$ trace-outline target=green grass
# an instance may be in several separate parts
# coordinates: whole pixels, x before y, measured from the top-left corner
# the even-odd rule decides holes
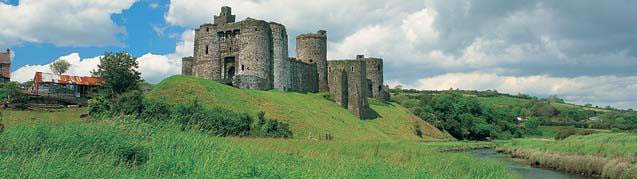
[[[555,169],[576,173],[583,173],[589,175],[601,176],[605,178],[637,178],[637,135],[629,133],[600,133],[584,136],[571,136],[563,140],[539,139],[516,139],[499,147],[498,150],[512,154],[514,157],[526,159],[529,163]]]
[[[515,139],[510,143],[505,147],[535,149],[545,151],[559,152],[571,154],[590,155],[595,155],[609,157],[637,157],[637,135],[630,133],[598,133],[600,134],[595,134],[583,136],[577,136],[577,135],[569,137],[564,140],[530,139]]]
[[[72,108],[70,109],[60,109],[46,110],[42,109],[30,110],[8,110],[0,109],[0,111],[2,114],[2,123],[8,126],[12,126],[18,123],[31,123],[43,120],[51,122],[51,124],[56,125],[64,124],[70,122],[72,123],[81,121],[80,116],[83,112],[84,114],[86,110],[82,108]]]
[[[55,127],[45,120],[32,124],[21,124],[10,127],[0,136],[0,178],[455,178],[521,178],[506,169],[501,163],[493,160],[482,160],[478,163],[469,153],[438,153],[439,148],[455,147],[469,147],[478,143],[447,142],[421,143],[409,141],[381,141],[377,142],[343,141],[322,141],[238,138],[219,138],[192,131],[182,131],[172,127],[161,127],[124,121],[67,123]]]
[[[512,97],[506,96],[497,96],[495,97],[478,97],[479,101],[480,101],[486,104],[489,104],[501,107],[520,106],[527,106],[530,104],[531,100]],[[551,105],[555,107],[557,110],[562,111],[569,109],[575,109],[577,108],[586,110],[590,110],[600,112],[609,112],[609,110],[598,108],[591,107],[587,107],[580,105],[565,103],[551,103]]]
[[[323,94],[309,94],[282,92],[274,90],[270,91],[241,90],[212,81],[199,78],[183,76],[174,76],[166,79],[156,86],[145,97],[152,99],[163,99],[170,103],[190,103],[196,100],[208,107],[218,107],[239,112],[243,112],[255,115],[260,111],[266,112],[266,117],[288,122],[296,138],[307,138],[310,133],[314,135],[327,133],[333,135],[335,140],[349,140],[356,141],[375,140],[386,141],[390,140],[431,141],[452,139],[449,135],[440,131],[411,113],[406,108],[394,103],[387,104],[370,100],[370,107],[382,116],[373,120],[360,120],[351,113],[334,102],[324,99]],[[415,125],[420,125],[425,138],[417,137],[415,130]]]
[[[540,134],[542,135],[532,135],[528,137],[539,138],[546,138],[551,139],[555,138],[560,131],[562,131],[570,129],[574,129],[579,132],[586,130],[592,130],[596,131],[600,133],[606,133],[610,132],[610,130],[596,129],[591,129],[577,128],[573,126],[539,126],[537,130],[542,133]]]

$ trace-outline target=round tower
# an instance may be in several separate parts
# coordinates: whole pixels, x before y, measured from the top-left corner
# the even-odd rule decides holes
[[[290,90],[291,85],[290,74],[290,64],[288,58],[288,37],[286,29],[284,25],[273,22],[268,23],[272,32],[273,54],[273,88],[281,90],[286,91]]]
[[[239,83],[235,85],[243,88],[265,90],[272,89],[273,79],[273,58],[272,35],[270,25],[264,21],[247,18],[242,24],[240,39],[241,49],[239,53],[237,67],[235,67],[238,72],[236,77],[240,79],[233,79]]]
[[[296,37],[297,42],[296,47],[297,59],[303,62],[317,65],[318,81],[318,91],[323,92],[329,91],[327,77],[327,38],[326,31],[321,30],[314,34],[313,33],[307,34],[302,34]]]

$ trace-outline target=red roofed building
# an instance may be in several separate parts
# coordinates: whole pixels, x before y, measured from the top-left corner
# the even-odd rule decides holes
[[[93,95],[97,90],[97,88],[103,84],[103,80],[99,78],[95,77],[85,77],[65,75],[58,75],[50,73],[36,72],[33,82],[34,82],[34,94],[41,96],[78,97],[76,98],[85,97],[89,97]]]
[[[11,52],[8,48],[6,51],[7,52],[0,52],[0,83],[9,82],[10,80],[10,74],[11,56]]]

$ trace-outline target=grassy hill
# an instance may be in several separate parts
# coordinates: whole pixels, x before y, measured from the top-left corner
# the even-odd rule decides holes
[[[529,99],[518,98],[509,96],[496,96],[492,97],[478,97],[479,100],[484,103],[491,104],[498,106],[508,107],[509,106],[528,106],[531,102],[531,100]],[[572,109],[578,109],[595,111],[600,112],[609,112],[609,110],[600,108],[590,107],[579,105],[567,103],[551,103],[552,106],[561,111]]]
[[[372,109],[379,113],[381,117],[373,120],[360,120],[347,110],[340,107],[335,103],[324,98],[324,94],[308,94],[272,91],[241,90],[212,81],[199,78],[183,76],[174,76],[164,80],[145,96],[151,99],[161,99],[171,103],[190,103],[196,100],[206,106],[223,108],[255,115],[260,111],[266,112],[267,117],[281,120],[289,123],[296,138],[307,138],[310,132],[315,136],[319,134],[331,134],[335,140],[403,140],[418,141],[447,140],[452,138],[447,134],[442,132],[411,113],[405,108],[397,104],[392,103],[388,104],[370,100],[370,105]],[[424,135],[423,139],[416,135],[416,128],[418,124]]]

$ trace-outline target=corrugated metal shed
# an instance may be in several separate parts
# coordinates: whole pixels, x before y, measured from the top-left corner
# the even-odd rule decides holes
[[[35,75],[34,79],[34,83],[46,83],[67,84],[73,84],[91,86],[98,86],[103,84],[103,80],[99,78],[95,77],[82,77],[78,76],[62,75],[58,75],[50,73],[36,72]]]

